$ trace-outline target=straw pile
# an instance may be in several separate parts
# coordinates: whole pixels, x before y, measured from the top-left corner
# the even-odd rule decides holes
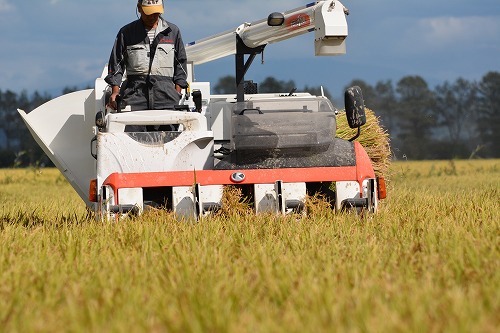
[[[383,176],[387,178],[387,172],[389,168],[391,155],[389,133],[380,126],[379,119],[372,110],[365,108],[367,121],[365,125],[361,127],[361,135],[355,141],[359,141],[365,149],[372,162],[376,176]],[[337,117],[337,137],[344,139],[350,139],[356,135],[358,129],[351,129],[348,124],[345,112],[340,112]]]

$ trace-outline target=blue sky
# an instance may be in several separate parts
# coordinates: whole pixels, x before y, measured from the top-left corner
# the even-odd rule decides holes
[[[353,79],[362,79],[371,84],[381,80],[397,81],[407,75],[421,75],[432,87],[445,81],[453,81],[460,77],[470,80],[478,80],[489,71],[500,71],[500,0],[478,0],[474,1],[454,0],[418,1],[391,0],[343,0],[343,4],[351,11],[348,17],[349,31],[346,55],[335,57],[314,57],[313,32],[278,44],[269,45],[266,49],[264,66],[256,60],[246,77],[259,83],[269,75],[285,81],[294,80],[299,88],[323,85],[335,96],[340,95],[344,87]],[[135,0],[0,0],[0,90],[47,92],[56,96],[66,86],[84,87],[100,75],[108,59],[115,36],[120,27],[135,19]],[[262,19],[274,11],[283,11],[304,5],[309,1],[285,0],[165,0],[165,18],[180,26],[185,44],[236,27],[242,23]],[[197,81],[211,81],[214,85],[222,75],[234,74],[234,58],[230,57],[196,67]]]

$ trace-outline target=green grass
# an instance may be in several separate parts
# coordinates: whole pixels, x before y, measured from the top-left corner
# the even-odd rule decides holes
[[[347,214],[334,214],[327,210],[316,210],[306,218],[298,216],[278,217],[270,215],[212,217],[197,223],[178,221],[169,213],[158,212],[117,223],[97,223],[88,216],[84,205],[56,169],[0,170],[0,331],[11,332],[116,332],[328,332],[337,331],[360,332],[408,331],[425,332],[497,332],[500,322],[500,160],[489,161],[397,162],[392,165],[388,199],[383,202],[379,214],[362,218]]]

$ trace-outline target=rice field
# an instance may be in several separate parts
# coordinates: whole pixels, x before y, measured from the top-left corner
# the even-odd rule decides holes
[[[394,162],[390,167],[389,198],[382,203],[379,215],[361,217],[351,214],[334,214],[321,202],[309,204],[309,216],[244,215],[236,211],[194,222],[176,220],[170,213],[160,211],[115,223],[95,222],[78,196],[56,169],[0,169],[0,332],[355,332],[497,332],[500,325],[500,160],[481,161],[450,161]]]

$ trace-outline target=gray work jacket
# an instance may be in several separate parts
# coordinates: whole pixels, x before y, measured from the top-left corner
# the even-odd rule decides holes
[[[160,17],[157,28],[159,32],[151,45],[145,28],[141,20],[137,20],[123,27],[118,33],[110,57],[108,65],[108,74],[104,80],[111,85],[121,86],[120,93],[126,105],[130,105],[133,110],[150,110],[171,109],[179,102],[180,96],[175,89],[175,83],[183,88],[187,87],[187,80],[186,68],[187,58],[180,32],[177,26]],[[126,71],[126,79],[122,86],[122,80]]]

